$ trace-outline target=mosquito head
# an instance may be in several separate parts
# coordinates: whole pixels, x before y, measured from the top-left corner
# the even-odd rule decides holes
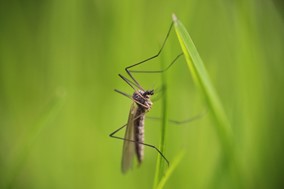
[[[154,95],[154,90],[147,90],[145,91],[143,96],[146,96],[144,97],[149,96],[147,97]]]

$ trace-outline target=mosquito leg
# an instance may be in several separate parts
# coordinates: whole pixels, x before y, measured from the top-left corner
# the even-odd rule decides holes
[[[122,129],[128,125],[126,124],[121,127],[117,129],[110,134],[108,135],[111,137],[117,138],[114,136],[112,136]]]
[[[137,90],[133,87],[135,86],[141,90],[143,90],[144,92],[144,90],[139,84],[132,81],[123,76],[124,75],[118,74],[119,76],[120,77],[132,88],[135,90]]]
[[[111,137],[115,137],[113,135],[128,125],[126,124],[116,130],[110,134],[108,135]],[[133,119],[133,121],[141,117],[142,115],[138,116]]]
[[[140,70],[128,70],[132,73],[161,73],[167,71],[178,59],[180,57],[184,54],[182,53],[178,55],[177,55],[175,59],[165,68],[161,70],[156,70],[152,71],[150,70],[146,71]]]
[[[174,124],[179,125],[180,125],[192,122],[197,120],[203,117],[207,112],[206,110],[188,119],[180,121],[176,120],[170,120],[172,119],[168,120],[168,121]],[[157,117],[151,117],[147,116],[148,119],[157,120],[161,120],[161,118]]]
[[[121,127],[117,129],[110,134],[109,135],[110,137],[115,138],[121,140],[127,141],[140,144],[150,147],[156,150],[163,158],[167,163],[169,167],[169,161],[167,159],[159,149],[153,145],[149,144],[136,141],[120,137],[116,136],[113,136],[122,129],[128,125],[126,124]],[[142,115],[136,117],[132,120],[135,120],[141,117]]]
[[[139,96],[145,100],[146,100],[145,97],[144,97],[140,94],[141,93],[137,91],[133,85],[134,85],[139,88],[139,89],[144,91],[144,90],[138,83],[138,85],[132,81],[123,76],[124,75],[118,74],[128,85],[136,91]],[[115,91],[127,97],[132,99],[133,100],[137,103],[146,108],[147,108],[146,106],[139,102],[134,100],[131,96],[123,92],[116,89],[115,90]]]
[[[114,91],[127,97],[133,100],[131,95],[125,93],[119,90],[115,89],[114,90]]]
[[[174,124],[179,125],[189,123],[197,120],[203,117],[207,112],[208,111],[205,111],[188,119],[181,121],[174,120],[170,120],[168,121]]]
[[[120,77],[130,86],[137,92],[137,96],[138,95],[145,100],[147,99],[141,95],[140,92],[139,92],[132,86],[134,85],[140,89],[140,90],[145,91],[141,86],[136,84],[132,81],[123,76],[124,75],[119,74]],[[122,92],[115,89],[115,91],[124,95],[125,96],[129,97],[130,96]],[[147,108],[146,106],[137,101],[134,102],[138,102],[136,103],[140,104],[144,107]]]
[[[127,73],[136,84],[139,85],[138,81],[132,76],[130,68],[134,67],[147,62],[148,61],[153,59],[159,56],[163,49],[169,36],[173,26],[174,22],[172,22],[166,36],[162,45],[160,49],[156,55],[150,57],[135,64],[129,66],[125,68],[125,70]]]
[[[114,89],[114,91],[120,94],[122,94],[122,95],[127,97],[134,101],[136,103],[146,108],[148,107],[146,106],[140,102],[135,100],[135,99],[132,98],[132,96],[121,91],[116,89]],[[136,93],[139,95],[143,98],[145,98],[141,95],[140,94],[140,93]]]
[[[124,126],[118,129],[109,135],[110,137],[118,139],[125,141],[127,141],[135,143],[142,144],[142,145],[150,147],[156,150],[163,158],[167,163],[168,167],[169,165],[169,161],[167,159],[159,149],[153,145],[149,144],[136,141],[120,137],[114,136],[114,134],[118,132],[120,130],[126,126],[125,124]]]

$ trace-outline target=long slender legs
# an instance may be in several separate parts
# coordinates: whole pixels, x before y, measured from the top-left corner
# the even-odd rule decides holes
[[[140,144],[150,147],[156,150],[163,158],[167,163],[169,167],[169,161],[167,159],[159,149],[153,145],[149,144],[136,141],[128,139],[121,137],[115,136],[116,133],[127,126],[127,124],[124,125],[113,132],[109,135],[110,137],[118,139],[125,141],[127,141]]]
[[[182,125],[188,123],[190,123],[199,119],[203,117],[207,112],[207,110],[205,110],[200,113],[196,115],[185,120],[180,121],[176,120],[169,119],[168,121],[173,124],[178,125]],[[157,117],[153,117],[147,116],[147,119],[157,120],[161,120],[161,118]]]
[[[138,88],[142,89],[142,88],[139,83],[134,77],[131,73],[161,73],[168,70],[176,61],[181,55],[183,55],[182,53],[177,56],[171,63],[169,66],[162,70],[152,71],[141,71],[129,70],[132,68],[145,63],[149,61],[150,60],[157,58],[161,53],[167,41],[173,27],[173,24],[175,23],[172,22],[165,38],[161,47],[157,53],[157,54],[154,55],[150,57],[132,65],[126,67],[125,70],[126,72],[133,81],[136,84],[134,85],[139,87]]]
[[[132,80],[128,79],[120,74],[119,75],[128,85],[136,91],[136,87],[137,88],[143,91],[145,91],[144,90],[138,82],[133,76],[131,73],[161,73],[168,70],[178,59],[182,54],[182,53],[177,56],[167,67],[162,70],[150,71],[141,71],[129,70],[134,67],[142,64],[148,62],[148,61],[158,57],[161,53],[166,43],[171,31],[173,26],[173,22],[172,22],[166,36],[164,41],[160,49],[157,54],[146,59],[135,64],[129,66],[125,68],[126,73],[128,74],[131,79]],[[162,156],[169,166],[169,162],[167,159],[158,148],[153,145],[132,140],[116,136],[115,135],[116,133],[128,125],[126,124],[116,130],[109,135],[110,137],[126,141],[137,143],[153,148]],[[115,90],[115,91],[133,100],[134,100],[131,95],[129,95],[116,89]]]

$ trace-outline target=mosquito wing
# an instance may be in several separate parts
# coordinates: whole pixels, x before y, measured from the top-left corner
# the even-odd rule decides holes
[[[136,113],[137,109],[137,106],[133,103],[130,110],[128,120],[126,129],[125,136],[124,138],[128,140],[124,140],[123,149],[122,160],[121,169],[123,173],[126,173],[128,169],[132,167],[133,159],[133,158],[135,155],[135,143],[131,142],[135,140],[134,137],[134,117]],[[131,141],[127,141],[130,140],[132,140]]]

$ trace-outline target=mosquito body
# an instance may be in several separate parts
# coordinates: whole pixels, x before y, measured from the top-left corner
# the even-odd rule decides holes
[[[133,102],[131,106],[128,118],[128,122],[120,128],[110,134],[111,137],[119,139],[124,140],[122,157],[121,168],[122,172],[125,173],[132,167],[134,156],[136,155],[139,166],[142,163],[144,155],[144,145],[155,149],[165,160],[169,165],[168,161],[159,149],[154,146],[150,144],[144,143],[144,126],[145,114],[151,109],[152,105],[151,96],[154,95],[154,90],[145,90],[138,84],[136,80],[132,81],[119,74],[119,75],[126,83],[132,87],[135,91],[132,96],[120,91],[115,88],[115,91],[131,99]],[[126,130],[124,138],[114,136],[114,134],[124,128],[126,126]],[[140,88],[135,90],[135,87]]]
[[[150,99],[151,95],[153,95],[155,91],[151,90],[147,91],[138,90],[133,93],[132,97],[134,102],[133,103],[130,110],[127,126],[125,135],[125,139],[136,141],[135,143],[131,141],[125,141],[123,146],[122,167],[122,172],[126,172],[132,165],[132,160],[135,153],[139,164],[141,164],[144,156],[144,127],[145,113],[149,111],[151,109],[152,103]]]
[[[134,91],[133,95],[130,95],[116,89],[115,91],[129,98],[133,101],[129,114],[127,124],[124,125],[110,134],[110,137],[116,138],[124,141],[121,168],[122,172],[125,173],[132,167],[133,160],[135,155],[136,155],[139,166],[142,163],[144,155],[144,145],[155,149],[169,165],[169,161],[167,159],[160,150],[153,145],[144,143],[144,125],[145,115],[151,108],[153,103],[151,101],[150,97],[154,94],[154,90],[144,90],[138,82],[131,73],[161,73],[165,71],[174,64],[174,62],[183,54],[179,54],[171,63],[168,67],[163,70],[153,71],[139,71],[131,70],[129,69],[144,63],[145,63],[154,58],[158,57],[162,50],[164,46],[172,28],[173,24],[172,23],[164,41],[161,48],[156,55],[153,56],[135,64],[127,67],[125,69],[126,72],[131,79],[127,79],[127,78],[120,74],[119,75]],[[124,138],[116,136],[115,137],[115,133],[126,127],[126,130]]]

